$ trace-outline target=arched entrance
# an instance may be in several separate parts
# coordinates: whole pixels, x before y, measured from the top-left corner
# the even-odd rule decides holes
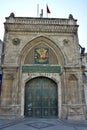
[[[39,77],[35,78],[27,82],[25,88],[25,107],[24,112],[25,116],[32,117],[58,117],[58,95],[57,84],[52,80],[48,78],[44,77]]]

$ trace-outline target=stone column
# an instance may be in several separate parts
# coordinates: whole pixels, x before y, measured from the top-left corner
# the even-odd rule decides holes
[[[1,100],[1,105],[4,106],[12,104],[12,90],[13,82],[13,78],[12,73],[8,72],[3,72],[3,80],[2,87]]]
[[[87,107],[87,83],[85,83],[84,85],[84,89],[85,101]]]
[[[58,114],[59,118],[61,118],[62,108],[62,92],[61,88],[62,90],[61,85],[61,79],[58,84],[58,104],[59,116]]]
[[[84,95],[86,107],[85,110],[85,117],[87,120],[87,82],[85,83],[84,84]]]

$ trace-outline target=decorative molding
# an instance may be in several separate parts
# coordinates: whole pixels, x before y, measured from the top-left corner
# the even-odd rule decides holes
[[[33,25],[31,24],[40,25],[40,24],[43,25],[41,24],[45,25],[49,24],[54,25],[71,25],[69,24],[74,25],[76,25],[77,20],[73,19],[72,20],[72,24],[70,21],[70,17],[69,19],[65,18],[67,19],[61,18],[41,18],[27,17],[14,17],[14,14],[12,12],[11,16],[14,18],[12,19],[9,17],[6,18],[6,23],[14,23],[19,24],[20,23],[25,24],[29,24]]]
[[[3,68],[6,69],[16,69],[20,67],[19,65],[15,64],[13,65],[3,64],[1,66],[3,70]]]
[[[73,20],[68,19],[64,19],[52,18],[29,18],[21,17],[9,18],[10,17],[6,18],[5,27],[6,31],[11,31],[26,32],[24,31],[29,32],[41,32],[56,33],[60,33],[58,32],[63,33],[61,32],[68,33],[66,32],[72,33],[76,33],[78,28],[78,26],[76,22],[76,20],[72,19]]]
[[[51,24],[47,25],[25,25],[27,24],[24,25],[6,24],[5,29],[6,27],[6,31],[21,32],[35,32],[33,33],[37,32],[41,32],[54,33],[76,33],[78,28],[77,26],[71,25],[73,26],[67,25],[68,26],[64,25],[49,25]]]

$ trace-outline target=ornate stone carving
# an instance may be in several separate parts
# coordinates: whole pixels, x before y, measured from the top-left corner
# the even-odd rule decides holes
[[[69,45],[69,41],[70,42],[68,39],[64,39],[63,42],[64,45]]]
[[[14,20],[13,17],[15,15],[11,14],[12,17],[6,19],[6,24],[5,26],[7,31],[11,31],[22,32],[45,32],[52,33],[56,32],[54,33],[60,33],[58,32],[62,33],[62,32],[66,33],[64,32],[68,33],[66,32],[72,33],[76,33],[78,28],[77,21],[73,19],[72,23],[70,20],[71,19],[72,21],[72,15],[69,16],[69,19],[59,19],[57,18],[53,19],[49,19],[33,18],[27,18],[29,19],[21,18],[17,18],[16,16]],[[8,24],[10,23],[15,23],[13,24]]]
[[[15,16],[16,15],[12,12],[9,17],[10,17],[14,18]]]
[[[18,38],[14,38],[12,41],[12,42],[14,45],[18,45],[20,43],[20,39]]]

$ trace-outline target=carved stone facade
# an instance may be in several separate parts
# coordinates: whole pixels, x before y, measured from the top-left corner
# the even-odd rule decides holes
[[[57,116],[58,118],[75,119],[84,119],[85,117],[85,103],[82,99],[83,89],[83,83],[81,58],[80,55],[78,37],[78,29],[77,20],[70,16],[68,19],[52,18],[41,18],[19,17],[15,17],[13,13],[10,16],[6,18],[6,22],[4,23],[5,27],[4,44],[4,57],[2,65],[3,71],[3,84],[1,96],[1,100],[0,115],[3,117],[11,118],[24,117],[25,115],[25,94],[26,84],[30,81],[38,78],[42,78],[44,77],[51,80],[56,83],[58,92],[57,93],[57,107],[58,111]]]
[[[85,53],[81,56],[82,60],[83,72],[83,83],[84,89],[83,100],[86,104],[86,112],[87,114],[87,53]],[[87,119],[87,115],[86,114],[86,119]]]
[[[0,66],[1,68],[1,64],[2,58],[1,60],[2,56],[2,53],[3,43],[0,39]]]

